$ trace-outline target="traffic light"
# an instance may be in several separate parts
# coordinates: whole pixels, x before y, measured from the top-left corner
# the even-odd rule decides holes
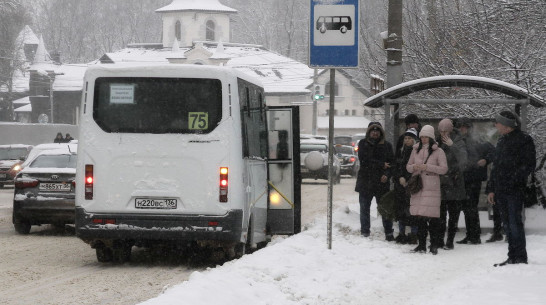
[[[315,85],[314,89],[315,88],[313,96],[313,100],[317,101],[320,100],[324,99],[324,94],[323,96],[321,88],[322,89],[320,85]]]

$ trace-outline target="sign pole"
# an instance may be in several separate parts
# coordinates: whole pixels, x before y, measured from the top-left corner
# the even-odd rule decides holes
[[[332,249],[332,218],[333,202],[332,204],[333,196],[333,183],[335,178],[333,164],[333,160],[334,148],[333,144],[334,134],[334,123],[335,101],[335,69],[330,69],[330,86],[329,90],[330,95],[329,114],[329,133],[328,140],[329,144],[328,155],[329,172],[328,183],[328,189],[327,212],[327,229],[328,249]]]
[[[309,55],[309,67],[314,68],[325,68],[330,69],[330,83],[329,90],[330,94],[328,143],[329,147],[328,158],[328,171],[327,226],[328,249],[332,249],[332,211],[333,183],[336,178],[333,171],[334,151],[333,143],[334,133],[335,93],[335,68],[358,68],[359,58],[359,0],[328,1],[320,0],[310,0]],[[314,90],[316,88],[316,75],[313,79]],[[314,108],[319,98],[314,98]],[[312,120],[315,120],[317,115],[314,111]]]

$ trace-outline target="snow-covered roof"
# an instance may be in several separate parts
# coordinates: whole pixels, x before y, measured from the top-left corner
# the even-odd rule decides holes
[[[39,39],[28,25],[26,25],[23,29],[19,34],[17,38],[17,43],[18,45],[29,44],[39,44]]]
[[[201,45],[204,50],[212,54],[211,59],[227,59],[226,66],[231,67],[257,78],[263,83],[266,94],[296,94],[298,95],[309,94],[308,86],[312,83],[313,70],[306,65],[297,61],[267,50],[260,46],[252,45],[221,43],[218,45],[212,44]],[[178,52],[173,52],[170,48],[158,49],[132,48],[126,48],[116,52],[104,54],[102,61],[115,63],[130,62],[169,63],[168,58],[185,58],[184,53],[196,49],[185,47],[181,47]]]
[[[45,44],[43,40],[43,36],[40,36],[38,45],[34,59],[33,63],[47,63],[51,62],[51,58],[45,47]]]
[[[19,107],[15,109],[14,108],[14,112],[32,112],[32,107],[30,103]]]
[[[217,0],[173,0],[172,3],[156,10],[156,12],[162,13],[166,12],[187,11],[199,11],[220,12],[235,13],[238,11],[222,4]]]
[[[12,104],[23,105],[29,104],[30,102],[29,96],[28,96],[15,100],[12,101]]]
[[[53,91],[78,91],[82,90],[83,86],[83,78],[86,70],[88,66],[87,64],[62,64],[60,65],[50,62],[48,63],[43,63],[35,64],[31,65],[29,70],[35,70],[40,73],[47,75],[47,71],[54,71],[56,75],[55,80],[53,84]],[[27,89],[28,87],[28,79],[27,81]]]
[[[357,128],[365,129],[370,124],[370,120],[364,117],[352,116],[334,116],[334,127],[336,130],[343,129],[359,129]],[[329,117],[325,116],[318,116],[317,119],[317,127],[321,129],[329,129]]]

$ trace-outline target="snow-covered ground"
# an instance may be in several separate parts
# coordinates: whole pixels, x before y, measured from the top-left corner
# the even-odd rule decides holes
[[[327,250],[327,230],[326,217],[319,217],[300,234],[287,238],[277,237],[266,248],[221,266],[192,274],[188,281],[172,287],[159,296],[142,303],[147,305],[188,304],[325,304],[420,304],[443,304],[519,305],[546,304],[546,211],[540,207],[527,209],[526,230],[529,265],[492,266],[506,259],[507,244],[503,242],[485,243],[478,245],[456,245],[453,251],[440,250],[438,255],[410,253],[414,245],[401,245],[385,241],[380,219],[374,218],[371,238],[364,238],[359,235],[359,224],[358,205],[354,203],[357,193],[347,193],[346,199],[342,200],[344,207],[335,211],[332,250]],[[482,216],[482,242],[490,236],[492,224],[484,212]],[[461,221],[457,240],[464,238],[464,221]]]

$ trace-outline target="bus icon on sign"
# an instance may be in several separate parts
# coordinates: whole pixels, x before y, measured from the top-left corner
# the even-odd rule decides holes
[[[352,30],[352,22],[350,16],[320,16],[316,22],[316,30],[323,34],[327,31],[332,30],[336,31],[339,30],[344,35],[348,30]]]

